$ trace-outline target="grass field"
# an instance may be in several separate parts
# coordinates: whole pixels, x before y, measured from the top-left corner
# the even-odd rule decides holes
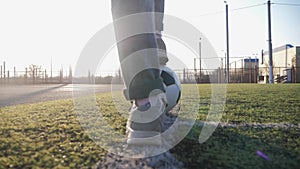
[[[88,168],[94,166],[101,158],[107,152],[92,141],[84,131],[81,126],[74,111],[73,101],[71,100],[62,100],[0,108],[0,168],[60,168],[67,167],[76,168]],[[171,151],[176,155],[179,160],[183,161],[187,168],[298,168],[300,165],[300,132],[299,127],[286,129],[274,127],[273,128],[247,127],[245,125],[234,128],[218,127],[210,139],[200,145],[197,140],[201,127],[194,126],[190,134]],[[300,119],[300,84],[273,85],[241,84],[231,84],[227,86],[227,100],[223,116],[221,122],[238,124],[273,123],[283,123],[299,125]],[[114,107],[111,101],[111,94],[102,94],[97,96],[97,103],[104,106],[104,118],[108,119],[114,129],[124,134],[126,118],[120,116]],[[198,120],[205,120],[210,104],[210,85],[199,85],[200,97],[200,106],[198,114]],[[270,157],[270,160],[266,160],[256,155],[258,150],[263,152]],[[183,88],[190,88],[186,84]]]

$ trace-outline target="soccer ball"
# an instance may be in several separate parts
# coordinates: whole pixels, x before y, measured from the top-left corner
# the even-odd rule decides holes
[[[167,112],[171,110],[174,106],[175,107],[179,100],[181,95],[181,86],[180,81],[177,76],[173,70],[166,66],[162,66],[161,69],[161,77],[162,77],[166,92],[167,101],[167,105],[166,110]]]

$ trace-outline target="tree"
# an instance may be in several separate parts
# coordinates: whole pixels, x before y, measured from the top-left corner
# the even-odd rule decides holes
[[[42,66],[34,65],[36,64],[33,64],[29,65],[27,70],[29,71],[27,72],[29,77],[32,78],[42,78],[43,76]]]
[[[274,65],[276,65],[274,61],[273,60],[273,74],[274,76],[278,74],[280,74],[280,68],[279,67],[275,67]],[[270,71],[269,73],[269,63],[265,62],[264,66],[265,65],[264,71],[265,69],[265,74],[268,75],[269,75]]]
[[[72,67],[70,65],[69,68],[69,80],[72,80],[73,75],[72,71]]]
[[[292,65],[290,66],[296,67],[296,54],[292,59]]]

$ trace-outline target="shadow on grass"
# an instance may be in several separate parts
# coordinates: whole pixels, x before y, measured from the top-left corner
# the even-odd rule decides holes
[[[274,134],[274,128],[269,131],[265,131],[254,129],[245,130],[241,129],[223,128],[218,128],[209,140],[202,144],[198,143],[196,139],[185,139],[170,151],[173,153],[184,163],[186,168],[204,168],[208,169],[213,168],[237,168],[241,169],[254,168],[272,169],[277,168],[285,168],[289,169],[298,168],[300,165],[299,140],[297,138],[299,135],[299,130],[292,131],[293,134],[287,132],[283,130],[279,130]],[[271,159],[267,160],[256,154],[257,151],[261,151]],[[278,140],[272,141],[273,137],[277,137],[283,137]],[[299,150],[292,149],[295,148]]]
[[[50,93],[52,91],[63,87],[69,84],[60,84],[58,85],[44,89],[39,90],[23,94],[17,95],[13,97],[1,100],[0,105],[0,107],[10,106],[18,104],[27,103],[34,103],[41,100],[37,99],[33,99],[33,98],[46,93]]]

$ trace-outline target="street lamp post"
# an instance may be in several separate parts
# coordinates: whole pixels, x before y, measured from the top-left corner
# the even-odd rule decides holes
[[[199,77],[200,82],[201,80],[201,51],[202,53],[201,45],[202,47],[201,42],[201,38],[200,36],[199,43],[199,67],[200,69],[199,74],[200,72]]]
[[[224,78],[226,82],[227,76],[226,78],[227,75],[226,70],[227,72],[227,67],[226,56],[227,58],[226,51],[225,50],[221,50],[221,52],[224,52],[224,57],[225,58],[223,58],[223,56],[221,56],[222,66],[222,67],[224,74],[225,78]],[[224,62],[223,63],[223,60],[224,59],[224,61]],[[223,65],[223,64],[224,63],[224,66]]]
[[[228,16],[228,6],[227,1],[225,1],[223,2],[227,5],[225,6],[226,8],[226,38],[227,50],[226,54],[227,52],[227,83],[231,82],[230,81],[230,77],[229,66],[229,31]]]
[[[272,54],[273,56],[272,45],[272,41],[271,26],[271,4],[270,0],[268,0],[268,28],[269,44],[269,83],[272,84],[274,83],[273,74],[273,58]]]

